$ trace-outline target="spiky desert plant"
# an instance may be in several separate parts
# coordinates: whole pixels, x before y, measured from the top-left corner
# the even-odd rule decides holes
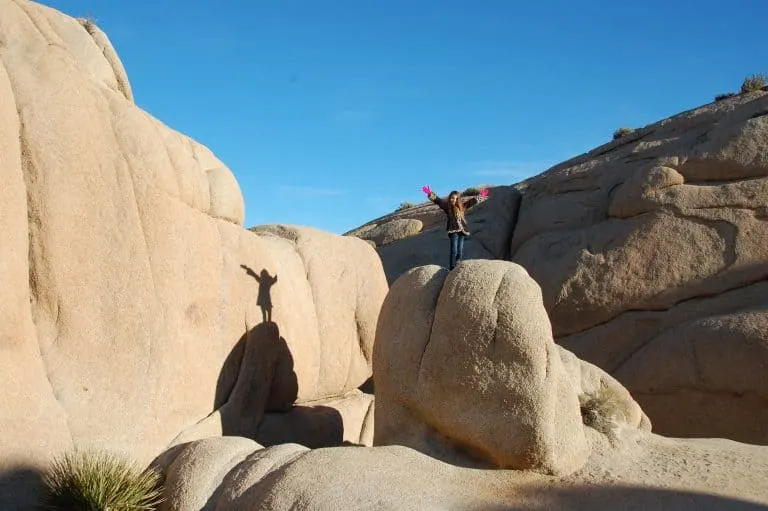
[[[111,453],[99,452],[72,451],[67,453],[63,457],[55,459],[43,480],[45,488],[43,508],[53,511],[153,511],[163,501],[162,494],[161,474],[154,469],[139,470],[131,463]]]
[[[741,93],[747,93],[761,90],[765,87],[768,82],[765,75],[761,74],[756,74],[747,77],[743,82],[741,88]]]

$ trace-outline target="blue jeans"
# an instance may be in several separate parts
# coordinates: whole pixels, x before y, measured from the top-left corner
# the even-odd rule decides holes
[[[461,233],[449,233],[450,245],[450,261],[449,268],[450,270],[454,269],[458,261],[463,258],[463,249],[464,245],[465,235]]]

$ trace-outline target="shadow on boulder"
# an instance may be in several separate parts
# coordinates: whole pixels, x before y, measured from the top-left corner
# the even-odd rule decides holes
[[[323,406],[305,406],[295,405],[298,393],[298,380],[294,368],[294,360],[287,342],[281,335],[278,325],[272,321],[272,308],[271,289],[278,281],[277,275],[272,276],[265,268],[258,273],[245,265],[240,266],[259,283],[257,303],[262,310],[263,322],[252,329],[238,341],[223,365],[217,384],[214,409],[221,411],[222,434],[226,436],[241,436],[255,440],[266,446],[284,443],[297,443],[311,447],[337,446],[343,444],[344,430],[342,418],[338,410]]]
[[[225,362],[218,381],[215,408],[221,412],[222,432],[223,436],[241,436],[252,439],[265,446],[287,443],[297,443],[312,448],[338,446],[343,444],[344,427],[341,415],[336,409],[325,406],[304,406],[295,404],[298,392],[298,382],[290,349],[275,323],[260,323],[240,339]]]
[[[0,510],[10,511],[36,509],[39,505],[43,487],[43,476],[39,468],[28,466],[19,466],[6,469],[0,469]]]
[[[223,365],[217,384],[214,408],[221,412],[222,434],[226,436],[241,436],[254,439],[265,411],[287,411],[291,409],[298,393],[298,381],[294,369],[293,357],[286,341],[280,334],[277,324],[270,322],[259,324],[242,337],[237,343]]]
[[[344,445],[344,424],[340,412],[334,408],[320,405],[314,406],[295,405],[290,411],[282,413],[266,413],[261,423],[255,440],[264,447],[288,443],[296,443],[312,449],[328,447],[336,447]]]
[[[375,394],[375,390],[374,379],[372,375],[362,384],[357,388],[362,392],[373,395]]]

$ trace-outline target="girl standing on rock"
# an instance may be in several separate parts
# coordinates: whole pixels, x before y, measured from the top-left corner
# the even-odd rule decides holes
[[[480,195],[469,200],[466,204],[462,202],[459,192],[454,190],[449,195],[447,199],[441,198],[434,193],[429,186],[424,186],[422,190],[428,196],[429,200],[439,206],[447,214],[447,231],[450,242],[450,257],[449,270],[454,269],[458,261],[463,259],[464,238],[471,235],[467,228],[465,216],[465,212],[467,208],[486,199],[488,194],[487,189],[481,191]]]

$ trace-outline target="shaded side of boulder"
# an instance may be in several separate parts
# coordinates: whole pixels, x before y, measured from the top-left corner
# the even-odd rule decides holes
[[[291,407],[288,411],[266,413],[261,421],[256,438],[259,443],[266,446],[288,443],[295,443],[311,448],[335,447],[347,444],[372,446],[374,426],[373,422],[375,405],[373,396],[356,390],[341,397],[321,400]]]

